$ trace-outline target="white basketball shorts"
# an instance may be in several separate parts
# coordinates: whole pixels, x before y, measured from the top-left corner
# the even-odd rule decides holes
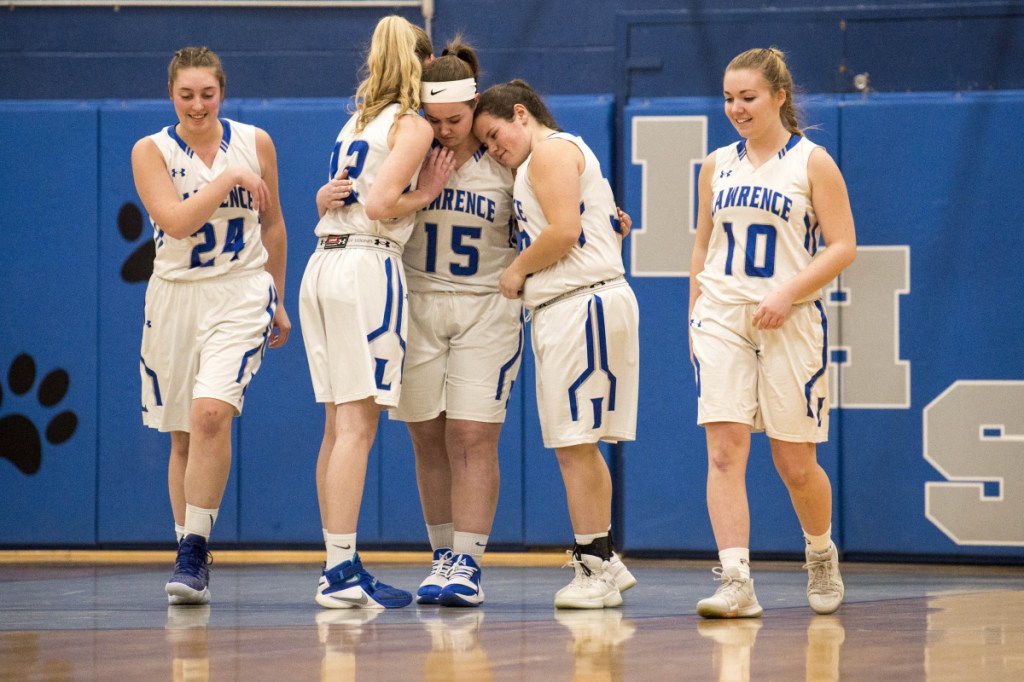
[[[823,305],[819,301],[795,305],[789,318],[781,328],[774,330],[757,330],[751,321],[757,304],[719,304],[702,296],[696,301],[690,325],[698,399],[698,425],[714,422],[730,422],[748,424],[753,431],[764,431],[769,437],[788,442],[822,442],[827,441],[829,409],[827,366],[827,321]]]
[[[245,391],[262,362],[277,301],[273,278],[269,273],[261,270],[224,278],[190,282],[169,281],[153,276],[147,288],[140,364],[143,420],[145,425],[163,432],[190,431],[190,412],[192,401],[197,398],[214,398],[233,405],[236,415],[241,413]]]
[[[394,407],[400,396],[406,347],[407,313],[407,294],[400,248],[390,250],[349,246],[336,249],[317,249],[310,257],[302,279],[299,298],[300,323],[316,401],[322,403],[342,404],[371,397],[381,406]]]
[[[544,447],[557,448],[601,441],[612,442],[635,440],[639,378],[639,310],[633,291],[623,278],[598,287],[583,290],[534,309],[532,317],[532,346],[536,363],[536,393]]]
[[[433,419],[445,411],[447,418],[492,423],[504,423],[509,394],[519,371],[524,341],[520,301],[504,298],[500,293],[480,294],[437,292],[414,292],[409,294],[409,313],[410,329],[401,397],[398,407],[389,413],[390,418],[408,422],[418,422]]]

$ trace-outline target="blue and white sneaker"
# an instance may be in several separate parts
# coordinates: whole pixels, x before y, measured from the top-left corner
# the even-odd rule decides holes
[[[208,587],[209,581],[209,565],[213,562],[207,547],[207,540],[200,535],[187,534],[179,544],[174,573],[165,587],[169,605],[200,605],[209,603],[210,595]]]
[[[484,600],[484,593],[481,582],[481,570],[471,555],[467,554],[458,554],[453,557],[447,580],[438,597],[438,602],[444,606],[467,607],[479,606]]]
[[[373,609],[400,608],[408,605],[413,600],[410,593],[379,582],[364,569],[357,554],[352,560],[343,562],[329,569],[324,570],[319,581],[315,599],[318,604],[326,608],[362,608]]]
[[[447,548],[439,548],[434,551],[431,572],[420,585],[417,591],[417,603],[422,604],[437,604],[442,589],[446,583],[452,562],[453,555],[451,550]]]

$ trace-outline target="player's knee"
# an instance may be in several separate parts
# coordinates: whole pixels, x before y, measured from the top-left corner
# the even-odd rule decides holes
[[[223,403],[219,404],[214,401],[204,401],[194,404],[191,416],[191,437],[210,438],[215,438],[229,432],[233,413],[230,407]]]

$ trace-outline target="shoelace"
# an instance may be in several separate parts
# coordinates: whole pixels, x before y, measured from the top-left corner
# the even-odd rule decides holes
[[[453,555],[450,550],[436,559],[433,560],[432,565],[431,574],[441,577],[448,577],[451,569],[450,563],[452,559]]]
[[[717,589],[715,594],[730,594],[734,592],[742,591],[745,581],[724,573],[723,567],[714,567],[713,572],[715,576],[715,580],[721,583]]]
[[[473,575],[478,569],[470,566],[462,560],[459,561],[451,565],[447,575],[449,579],[458,578],[462,578],[468,580],[472,580]]]
[[[829,560],[824,560],[808,561],[802,568],[811,571],[811,577],[809,591],[814,592],[834,592],[836,588],[832,579]]]
[[[586,578],[592,577],[592,571],[582,560],[581,554],[574,550],[566,550],[566,553],[570,555],[569,561],[563,564],[562,568],[574,568],[577,573],[577,578],[581,575]]]

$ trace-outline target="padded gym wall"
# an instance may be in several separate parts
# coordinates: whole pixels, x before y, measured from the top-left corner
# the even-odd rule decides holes
[[[826,146],[845,174],[858,231],[858,259],[825,294],[830,317],[833,416],[830,443],[818,449],[835,491],[834,529],[850,557],[1024,557],[1024,363],[1019,335],[1024,327],[1023,277],[1014,260],[1024,247],[1024,235],[1016,226],[1015,199],[1024,187],[1017,169],[1024,146],[1007,122],[1024,100],[1024,92],[849,96],[839,100],[804,96],[808,136]],[[640,219],[630,241],[631,271],[642,309],[643,381],[640,437],[625,449],[624,534],[631,549],[709,551],[714,547],[704,503],[705,457],[703,433],[693,425],[696,413],[692,371],[687,358],[686,324],[689,254],[692,248],[697,172],[706,153],[736,139],[717,98],[633,100],[624,110],[626,208]],[[799,529],[762,437],[756,437],[748,478],[752,517],[751,549],[756,552],[799,551]]]

